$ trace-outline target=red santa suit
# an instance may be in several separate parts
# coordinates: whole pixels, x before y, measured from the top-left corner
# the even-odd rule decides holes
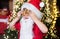
[[[43,34],[39,28],[38,28],[37,24],[35,24],[33,20],[32,20],[30,16],[29,19],[24,19],[24,17],[22,17],[21,21],[15,24],[16,29],[19,31],[18,36],[19,34],[19,39],[42,39],[43,35]],[[40,0],[31,0],[30,2],[26,3],[23,4],[21,8],[22,11],[24,7],[25,8],[26,8],[32,11],[36,14],[37,17],[41,19],[42,17],[42,13],[38,10],[40,10],[40,6],[41,6],[42,8],[41,4],[44,6],[43,2],[40,2]],[[39,3],[40,5],[39,7]]]
[[[28,22],[26,20],[23,22],[23,21],[22,22],[19,22],[15,24],[16,29],[20,32],[18,34],[19,37],[18,37],[20,39],[21,36],[21,39],[42,39],[43,36],[43,34],[35,23],[32,22],[31,20],[28,19]],[[22,20],[24,19],[22,18]],[[25,34],[25,37],[24,37]],[[29,24],[27,25],[27,24]],[[26,22],[27,22],[27,23]],[[30,22],[31,22],[31,23]],[[26,24],[26,25],[25,25]],[[29,25],[29,26],[28,26]],[[23,36],[23,37],[22,36]]]
[[[5,32],[3,31],[7,29],[7,25],[8,19],[6,15],[0,15],[0,34],[4,34]]]

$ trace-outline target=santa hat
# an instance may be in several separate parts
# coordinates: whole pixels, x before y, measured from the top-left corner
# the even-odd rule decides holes
[[[42,2],[40,1],[42,0],[31,0],[28,2],[23,4],[21,8],[22,11],[24,7],[25,8],[26,8],[34,12],[38,18],[42,18],[42,13],[39,11],[41,7],[44,7],[44,3]]]

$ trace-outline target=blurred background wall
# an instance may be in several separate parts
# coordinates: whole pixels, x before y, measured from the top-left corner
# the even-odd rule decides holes
[[[13,0],[0,0],[0,8],[7,7],[8,7],[11,12],[13,9]]]

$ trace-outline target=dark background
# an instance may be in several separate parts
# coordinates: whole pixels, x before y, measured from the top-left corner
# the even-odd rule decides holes
[[[60,12],[60,0],[57,0],[57,5]]]
[[[60,16],[58,18],[57,16],[56,24],[55,24],[57,31],[57,35],[59,38],[60,39]],[[59,15],[60,13],[60,0],[57,0],[57,6],[59,11]]]
[[[0,9],[4,7],[10,8],[9,7],[9,0],[0,0]]]

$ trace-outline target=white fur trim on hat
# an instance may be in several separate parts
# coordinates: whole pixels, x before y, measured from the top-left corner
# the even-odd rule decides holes
[[[43,15],[42,14],[35,6],[29,3],[24,3],[21,8],[22,11],[24,7],[25,8],[26,8],[32,11],[36,14],[37,17],[41,19]]]

